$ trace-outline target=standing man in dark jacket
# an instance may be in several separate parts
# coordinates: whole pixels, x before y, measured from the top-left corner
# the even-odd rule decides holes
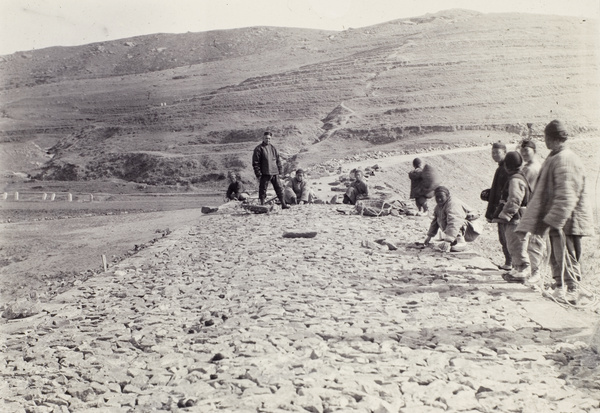
[[[417,207],[417,215],[419,215],[422,210],[425,215],[428,211],[428,207],[427,203],[428,199],[423,192],[424,192],[422,188],[423,184],[423,168],[422,162],[419,158],[415,158],[413,161],[414,170],[410,171],[408,174],[411,181],[410,199],[414,199]]]
[[[493,221],[495,211],[499,208],[502,192],[504,187],[508,181],[508,174],[504,166],[504,161],[506,154],[506,146],[501,142],[497,142],[492,145],[492,158],[498,165],[493,180],[491,188],[484,190],[481,194],[481,199],[488,202],[488,204],[485,216],[489,223]],[[498,225],[498,237],[501,244],[503,253],[505,258],[505,263],[500,268],[508,271],[512,271],[512,260],[507,247],[507,243],[505,235],[505,225]]]
[[[278,151],[271,143],[272,132],[265,132],[263,136],[263,142],[254,149],[252,160],[252,165],[256,176],[259,180],[259,195],[260,203],[264,205],[268,184],[271,182],[283,209],[289,208],[285,201],[283,194],[283,190],[278,175],[283,173],[282,167]]]

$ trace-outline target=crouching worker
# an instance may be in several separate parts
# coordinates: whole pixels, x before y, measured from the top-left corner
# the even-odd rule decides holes
[[[228,187],[226,195],[226,201],[237,200],[242,201],[247,200],[249,195],[244,192],[244,187],[242,181],[241,183],[239,175],[235,172],[229,172],[230,185]]]
[[[284,198],[287,204],[293,204],[291,205],[300,204],[313,203],[316,199],[314,191],[310,188],[303,170],[299,168],[296,172],[295,177],[291,178],[284,192]]]
[[[434,217],[432,221],[424,243],[425,245],[429,244],[432,238],[436,236],[439,229],[443,232],[443,241],[442,250],[447,251],[457,252],[464,251],[467,247],[467,242],[472,242],[480,235],[481,229],[470,220],[476,219],[476,215],[472,214],[472,209],[459,199],[452,198],[448,189],[443,186],[438,186],[434,191],[436,203],[437,204],[434,210]]]
[[[355,205],[358,200],[365,199],[369,198],[369,192],[367,183],[364,180],[364,173],[360,170],[356,170],[355,175],[355,181],[349,185],[343,199],[343,204],[348,204]]]

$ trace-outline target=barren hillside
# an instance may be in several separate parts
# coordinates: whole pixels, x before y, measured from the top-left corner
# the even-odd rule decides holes
[[[417,18],[397,20],[375,26],[338,32],[264,27],[175,35],[159,34],[68,48],[58,47],[0,56],[0,136],[2,144],[0,171],[26,172],[43,179],[72,180],[120,179],[148,183],[201,185],[224,179],[226,170],[237,169],[249,176],[250,153],[265,128],[274,131],[278,146],[290,162],[299,153],[311,153],[318,142],[318,159],[389,143],[399,148],[429,133],[441,134],[465,130],[482,131],[479,143],[485,141],[487,129],[535,135],[552,118],[564,119],[575,132],[597,129],[600,98],[596,92],[600,86],[598,22],[568,17],[509,14],[483,14],[456,9]],[[331,139],[332,145],[321,144]]]

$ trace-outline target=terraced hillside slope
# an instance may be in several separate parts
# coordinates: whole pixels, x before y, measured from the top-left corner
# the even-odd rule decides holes
[[[597,130],[600,98],[597,92],[600,85],[598,22],[569,17],[510,14],[488,14],[455,10],[340,32],[264,27],[175,35],[159,34],[69,48],[58,47],[0,56],[0,107],[1,171],[25,172],[42,179],[69,180],[119,179],[152,184],[204,184],[224,179],[227,169],[237,169],[250,178],[250,152],[266,128],[274,132],[279,147],[292,168],[296,155],[303,153],[304,162],[383,144],[394,144],[401,149],[407,140],[430,133],[497,130],[520,134],[539,133],[541,127],[554,117],[566,120],[574,131]]]

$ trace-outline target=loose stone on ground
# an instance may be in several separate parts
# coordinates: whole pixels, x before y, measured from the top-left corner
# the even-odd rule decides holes
[[[561,310],[574,319],[590,319],[590,325],[575,324],[576,331],[567,331],[563,323],[547,327],[531,308],[552,305],[528,287],[505,283],[487,260],[472,254],[455,254],[408,247],[424,235],[429,221],[423,217],[389,216],[376,218],[339,214],[333,205],[303,205],[284,211],[257,214],[244,212],[201,216],[198,227],[181,229],[120,263],[118,267],[40,305],[38,314],[3,322],[0,326],[3,360],[0,364],[2,412],[188,411],[432,412],[599,411],[600,361],[585,340],[595,323],[589,315],[576,310]],[[287,233],[319,234],[315,237],[283,237]]]

